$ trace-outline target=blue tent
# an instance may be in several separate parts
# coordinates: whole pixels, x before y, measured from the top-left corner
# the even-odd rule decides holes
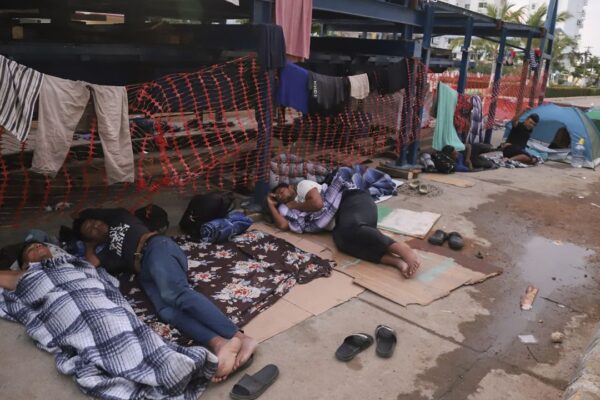
[[[585,155],[586,161],[584,166],[590,168],[594,168],[600,164],[600,132],[593,122],[580,109],[573,107],[563,107],[553,104],[545,104],[527,112],[521,117],[520,121],[524,121],[530,114],[535,113],[539,115],[540,119],[531,136],[531,139],[535,139],[546,144],[550,144],[553,140],[556,133],[560,128],[566,128],[570,134],[571,144],[571,151],[581,138],[584,138],[586,150]],[[512,128],[512,123],[510,122],[506,126],[505,139]]]

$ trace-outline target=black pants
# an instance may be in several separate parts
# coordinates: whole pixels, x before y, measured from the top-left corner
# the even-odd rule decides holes
[[[389,237],[382,234],[377,228],[377,206],[369,193],[357,190],[353,190],[345,193],[336,215],[336,223],[333,233],[333,238],[335,243],[339,250],[352,256],[378,264],[390,245],[396,242]]]

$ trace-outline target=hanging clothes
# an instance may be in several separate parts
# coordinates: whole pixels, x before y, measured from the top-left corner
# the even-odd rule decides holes
[[[471,120],[471,125],[467,136],[466,143],[473,144],[480,143],[484,143],[483,116],[483,106],[482,102],[481,97],[476,95],[471,98],[472,105]]]
[[[32,171],[54,177],[62,166],[69,151],[77,125],[92,94],[105,163],[106,172],[109,184],[134,181],[134,162],[129,125],[127,95],[125,87],[95,85],[80,81],[73,81],[45,75],[40,91],[39,104],[38,127],[32,164]]]
[[[470,129],[472,108],[473,108],[471,98],[472,97],[468,95],[463,93],[458,95],[457,103],[454,115],[454,125],[459,136],[463,142],[466,142],[466,137]]]
[[[293,61],[303,61],[309,58],[310,52],[310,40],[312,25],[312,12],[313,4],[312,0],[276,0],[275,8],[276,20],[276,24],[282,26],[285,39],[286,51]]]
[[[0,126],[4,127],[7,132],[13,135],[20,141],[25,141],[29,133],[34,110],[39,94],[43,78],[43,74],[0,55]]]
[[[279,84],[276,96],[277,103],[282,106],[295,108],[294,109],[307,115],[308,112],[308,99],[309,95],[308,88],[309,71],[294,64],[288,62],[285,67],[281,70]]]
[[[327,76],[312,72],[309,72],[308,84],[309,96],[309,112],[314,113],[318,113],[324,115],[330,115],[339,113],[343,111],[344,106],[347,102],[349,98],[349,81],[347,78]]]
[[[436,124],[434,132],[432,147],[436,150],[441,151],[443,147],[448,145],[452,146],[458,151],[462,151],[466,148],[459,138],[454,125],[454,114],[457,102],[458,93],[449,86],[443,83],[438,83],[437,100]]]
[[[286,46],[283,32],[280,26],[272,24],[260,24],[252,26],[256,32],[258,42],[257,55],[258,61],[261,66],[268,70],[281,68],[286,65]]]
[[[367,74],[359,74],[361,75],[348,76],[350,87],[350,96],[356,99],[364,99],[368,96],[370,91],[369,80]]]
[[[409,77],[408,63],[406,59],[403,59],[402,61],[384,66],[377,67],[372,71],[367,74],[371,91],[372,90],[376,90],[381,94],[389,94],[397,92],[408,87]]]

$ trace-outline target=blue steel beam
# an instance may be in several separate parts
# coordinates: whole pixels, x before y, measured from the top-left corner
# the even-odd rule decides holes
[[[545,63],[544,67],[544,71],[541,91],[538,100],[538,105],[543,104],[546,89],[549,76],[549,72],[552,60],[552,56],[554,41],[554,36],[558,11],[558,0],[551,0],[548,9],[547,18],[545,22],[546,36],[542,39],[540,48],[542,49],[542,58],[541,63]],[[541,69],[541,65],[538,67]]]
[[[380,1],[366,0],[313,0],[313,10],[332,12],[344,15],[350,15],[365,18],[370,18],[378,20],[413,26],[422,26],[424,22],[424,15],[422,11],[412,9],[408,7],[397,4]]]
[[[491,142],[491,137],[493,129],[493,121],[495,117],[496,110],[501,77],[502,71],[503,61],[505,49],[506,39],[505,31],[503,29],[502,32],[496,61],[493,85],[491,102],[488,114],[488,123],[487,121],[488,128],[486,129],[484,142],[488,144]]]
[[[469,57],[470,52],[469,51],[471,44],[472,35],[473,31],[473,19],[469,18],[467,22],[466,27],[464,38],[463,46],[461,48],[462,55],[461,60],[460,72],[457,90],[459,94],[460,93],[464,93],[466,87],[467,77],[467,73]]]

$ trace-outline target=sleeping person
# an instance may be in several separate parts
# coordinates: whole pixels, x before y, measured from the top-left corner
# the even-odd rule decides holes
[[[53,255],[48,245],[38,242],[28,242],[22,249],[19,256],[20,271],[0,271],[0,317],[12,321],[20,322],[25,326],[27,334],[35,341],[38,347],[54,355],[57,368],[61,373],[72,376],[83,392],[94,397],[115,399],[148,398],[158,399],[178,397],[185,398],[197,398],[204,390],[217,370],[218,359],[203,347],[183,347],[165,343],[160,336],[138,318],[118,288],[118,281],[101,268],[96,268],[88,262],[67,253]]]

